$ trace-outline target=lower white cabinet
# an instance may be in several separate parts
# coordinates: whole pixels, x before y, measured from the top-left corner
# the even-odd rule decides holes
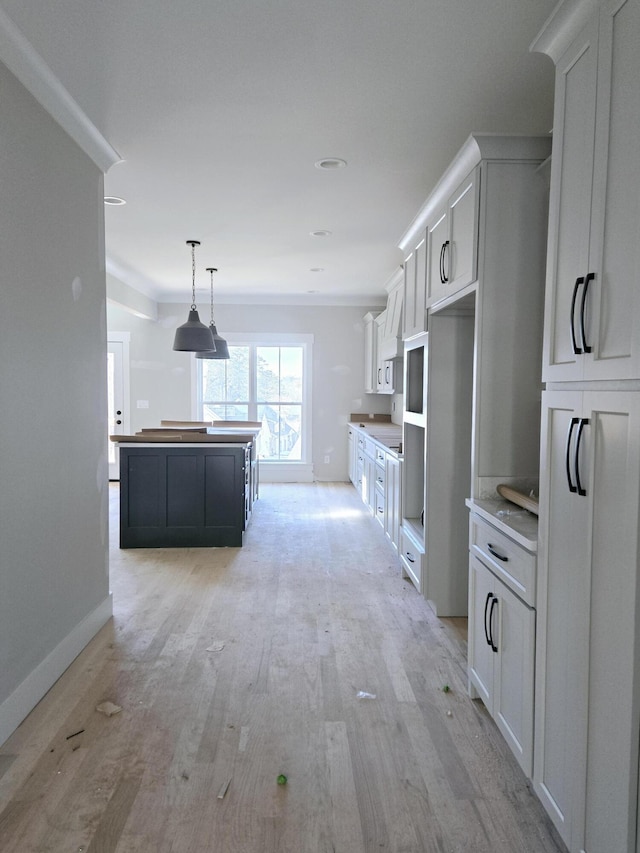
[[[385,492],[384,525],[385,533],[390,543],[397,553],[399,547],[400,538],[401,510],[401,460],[390,454],[385,454]]]
[[[473,698],[481,698],[516,757],[525,774],[530,777],[532,773],[533,744],[535,627],[535,610],[524,603],[475,556],[470,554],[468,660],[469,690]]]
[[[636,850],[636,830],[640,720],[640,390],[553,390],[543,393],[540,501],[540,548],[538,568],[534,787],[571,853],[625,853]]]

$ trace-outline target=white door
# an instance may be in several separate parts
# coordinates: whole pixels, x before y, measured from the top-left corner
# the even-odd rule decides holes
[[[126,390],[128,386],[128,335],[122,334],[118,336],[109,334],[107,353],[108,420],[108,457],[109,480],[119,480],[119,468],[118,445],[110,440],[109,435],[127,434],[129,421],[128,412],[128,402]]]

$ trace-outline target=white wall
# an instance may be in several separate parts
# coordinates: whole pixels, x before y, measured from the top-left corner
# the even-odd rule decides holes
[[[372,307],[245,305],[216,305],[216,322],[220,334],[250,332],[313,334],[312,441],[312,456],[314,475],[317,480],[335,481],[348,480],[346,423],[351,412],[390,413],[390,399],[384,395],[364,395],[364,329],[362,318]],[[158,321],[143,320],[114,305],[108,305],[108,326],[111,331],[130,331],[131,383],[131,428],[134,433],[143,427],[158,426],[161,419],[188,419],[192,418],[191,399],[191,354],[173,352],[172,347],[175,328],[186,321],[189,305],[162,304],[158,305]],[[208,304],[200,307],[201,321],[208,323]],[[136,409],[136,400],[149,400],[149,410]],[[330,456],[330,464],[323,463],[325,455]]]
[[[0,665],[0,742],[5,740],[111,613],[108,574],[106,431],[106,326],[104,261],[103,185],[101,172],[0,63],[0,152],[0,183],[3,203],[0,207]]]

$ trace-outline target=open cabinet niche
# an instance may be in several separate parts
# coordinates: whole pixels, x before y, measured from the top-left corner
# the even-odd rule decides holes
[[[474,354],[475,294],[471,293],[454,306],[430,315],[428,332],[405,343],[404,467],[402,567],[405,575],[410,577],[439,616],[464,616],[467,611],[468,581],[468,552],[466,499],[470,492],[471,468]]]

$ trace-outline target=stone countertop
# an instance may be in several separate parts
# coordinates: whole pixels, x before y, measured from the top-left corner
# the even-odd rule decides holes
[[[467,499],[466,504],[469,509],[499,529],[524,548],[533,553],[537,553],[538,539],[538,516],[508,501],[497,498],[495,499]]]
[[[347,425],[351,428],[366,435],[379,445],[386,451],[388,451],[399,457],[401,456],[402,441],[403,433],[401,425],[388,422],[378,422],[352,421]]]

